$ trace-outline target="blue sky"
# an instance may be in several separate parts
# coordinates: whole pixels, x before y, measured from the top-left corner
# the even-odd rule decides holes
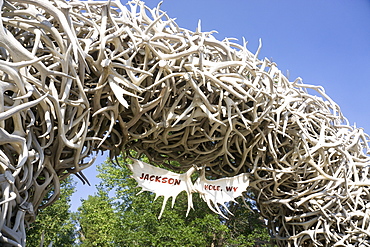
[[[328,94],[340,107],[345,117],[350,121],[351,125],[364,128],[366,132],[370,134],[370,0],[312,0],[308,1],[296,0],[190,0],[183,1],[174,0],[164,0],[161,8],[172,18],[176,18],[177,24],[181,27],[194,31],[201,19],[202,31],[215,30],[219,33],[214,35],[218,40],[228,37],[237,38],[241,43],[243,36],[248,42],[248,49],[253,52],[257,50],[260,37],[263,45],[259,56],[260,60],[266,57],[276,62],[280,70],[287,75],[292,82],[298,77],[302,78],[304,83],[323,86]],[[73,196],[72,210],[75,211],[80,204],[80,199],[85,198],[96,191],[93,184],[91,187],[83,186],[78,180],[77,191]],[[98,183],[94,166],[84,171],[92,184]],[[154,7],[160,2],[156,0],[149,0],[145,2],[149,7]],[[106,158],[100,157],[96,163],[103,162]]]

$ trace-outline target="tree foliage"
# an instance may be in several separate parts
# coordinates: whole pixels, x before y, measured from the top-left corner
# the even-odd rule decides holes
[[[88,196],[88,199],[84,200],[81,207],[79,208],[79,212],[76,218],[79,224],[80,228],[79,232],[80,234],[80,241],[79,246],[84,247],[90,247],[95,246],[99,247],[110,246],[117,246],[117,235],[120,230],[119,228],[119,222],[118,215],[115,213],[111,204],[111,200],[108,196],[104,191],[100,190],[98,194],[93,196]]]
[[[121,157],[118,166],[108,161],[98,166],[99,176],[102,181],[98,187],[98,194],[87,199],[79,209],[79,222],[81,226],[80,240],[83,246],[268,246],[269,237],[268,232],[258,214],[244,206],[242,201],[238,204],[230,203],[230,209],[235,215],[229,215],[229,219],[225,219],[212,212],[204,202],[195,194],[193,199],[195,210],[191,210],[186,218],[187,198],[185,191],[179,195],[172,210],[169,202],[160,220],[157,218],[162,206],[163,197],[155,200],[155,194],[147,192],[136,195],[141,189],[136,187],[137,184],[134,179],[130,178],[131,172],[124,164],[130,161]],[[107,198],[109,194],[113,199]]]
[[[54,246],[65,246],[63,247],[73,246],[75,238],[75,226],[72,219],[72,214],[70,211],[70,203],[71,197],[75,189],[75,185],[71,177],[61,182],[60,198],[53,204],[39,211],[35,222],[31,224],[27,231],[27,246],[48,246],[52,242]],[[51,195],[47,195],[48,198]]]
[[[99,175],[101,182],[98,187],[98,193],[89,197],[84,201],[76,214],[72,214],[69,210],[71,196],[74,191],[74,184],[70,178],[62,183],[61,198],[54,204],[40,211],[36,221],[28,230],[27,246],[40,246],[43,237],[45,247],[52,241],[54,246],[108,247],[125,246],[255,246],[268,246],[269,236],[263,221],[256,212],[245,207],[242,198],[237,198],[238,203],[229,203],[229,209],[234,215],[228,214],[228,219],[224,219],[210,210],[196,193],[193,197],[195,211],[191,210],[186,218],[187,204],[187,197],[185,191],[179,195],[173,209],[169,201],[160,221],[158,215],[162,206],[163,197],[155,200],[155,194],[147,192],[136,195],[141,189],[136,187],[136,181],[130,177],[131,172],[124,164],[130,160],[119,158],[119,167],[108,161],[98,166]]]

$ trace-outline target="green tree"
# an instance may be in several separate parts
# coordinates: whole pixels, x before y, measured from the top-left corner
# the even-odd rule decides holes
[[[78,232],[80,236],[79,239],[80,241],[79,246],[84,247],[98,246],[101,247],[116,246],[117,241],[116,240],[118,234],[119,228],[119,219],[117,214],[115,213],[111,204],[111,200],[104,191],[100,190],[97,194],[93,196],[88,196],[88,199],[82,201],[81,207],[79,207],[77,216],[76,218],[81,229]]]
[[[89,205],[83,204],[81,208],[79,217],[83,236],[82,243],[90,243],[90,246],[97,246],[91,244],[93,240],[102,244],[98,246],[268,246],[265,244],[269,239],[268,232],[264,226],[263,222],[255,212],[249,210],[241,204],[230,204],[231,208],[235,215],[226,220],[212,212],[204,202],[195,194],[193,198],[195,208],[186,218],[187,198],[185,191],[177,197],[175,206],[171,210],[169,201],[160,221],[157,217],[162,206],[162,198],[155,200],[155,195],[148,192],[136,195],[140,191],[134,179],[130,178],[131,173],[124,164],[131,161],[120,157],[118,167],[111,162],[106,162],[98,166],[99,176],[102,180],[98,188],[99,192],[95,201],[91,199]],[[105,234],[88,234],[87,228],[93,229],[98,222],[102,222],[108,229]],[[90,216],[83,213],[90,208],[100,208],[99,204],[108,202],[101,211],[97,210]],[[85,217],[101,218],[101,220],[88,222]],[[114,193],[112,200],[107,200],[106,195]],[[104,239],[110,236],[108,242]],[[104,209],[110,211],[105,213]]]
[[[256,207],[249,201],[244,201],[243,203],[243,198],[240,197],[235,200],[239,203],[229,202],[228,208],[232,215],[228,215],[228,219],[225,219],[224,223],[230,231],[231,236],[229,246],[269,246],[269,242],[270,238],[268,230],[265,226],[264,219],[259,215],[257,211],[252,209]],[[240,206],[244,204],[244,203],[248,204],[249,210]]]
[[[43,241],[43,246],[48,246],[52,242],[54,246],[73,246],[75,239],[75,226],[72,219],[72,214],[70,211],[70,203],[71,197],[75,189],[75,184],[71,177],[70,177],[61,182],[60,198],[53,204],[39,211],[35,222],[31,224],[27,231],[27,246],[40,246]]]

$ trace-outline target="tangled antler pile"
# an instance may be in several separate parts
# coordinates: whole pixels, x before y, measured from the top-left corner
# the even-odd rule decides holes
[[[36,210],[52,203],[59,195],[59,181],[73,173],[85,180],[81,170],[93,164],[94,158],[91,154],[100,150],[110,150],[113,157],[123,151],[134,150],[147,155],[153,163],[161,163],[173,169],[185,170],[194,165],[206,165],[208,174],[216,177],[231,176],[244,172],[250,173],[252,190],[262,215],[269,221],[269,226],[279,245],[370,246],[370,211],[368,137],[359,129],[348,126],[338,107],[324,92],[322,88],[303,84],[298,80],[290,83],[271,61],[258,59],[244,47],[228,40],[218,41],[209,33],[195,32],[180,28],[160,8],[150,9],[138,1],[129,2],[127,8],[117,1],[84,1],[0,0],[1,13],[0,48],[0,217],[1,241],[15,246],[25,246],[24,225],[33,221]],[[171,167],[170,160],[179,161],[181,167]],[[306,88],[315,90],[320,97],[308,94]]]

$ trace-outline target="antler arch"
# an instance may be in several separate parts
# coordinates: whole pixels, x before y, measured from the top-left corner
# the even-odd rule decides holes
[[[94,152],[108,149],[113,157],[124,150],[135,150],[148,156],[152,162],[164,164],[173,169],[185,170],[194,165],[206,165],[208,174],[215,176],[232,176],[244,172],[250,173],[252,179],[250,187],[256,194],[256,200],[262,215],[268,220],[271,231],[280,246],[366,244],[369,239],[367,217],[369,175],[368,136],[362,130],[349,126],[336,103],[331,100],[320,87],[303,84],[299,79],[291,83],[270,60],[260,60],[243,45],[236,44],[227,39],[218,42],[210,32],[194,32],[181,28],[159,8],[151,9],[139,1],[130,1],[126,7],[117,1],[59,1],[22,0],[1,2],[0,59],[0,132],[1,136],[0,153],[2,201],[0,205],[2,241],[14,246],[25,246],[24,223],[32,222],[36,209],[50,205],[59,195],[59,181],[73,173],[83,179],[82,171],[94,162]],[[181,167],[171,167],[169,160],[179,161]],[[308,94],[306,88],[315,90],[318,96]],[[45,199],[45,195],[53,190],[52,197]]]

